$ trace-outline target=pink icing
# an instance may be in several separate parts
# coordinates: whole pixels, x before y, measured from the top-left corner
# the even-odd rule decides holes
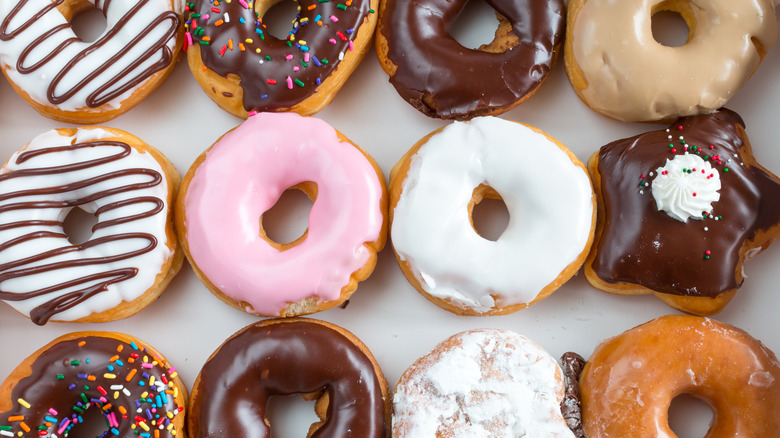
[[[250,118],[215,144],[194,174],[185,197],[186,236],[191,256],[204,275],[219,289],[234,300],[248,304],[247,312],[271,316],[279,314],[288,304],[313,296],[329,301],[339,298],[342,288],[349,283],[351,274],[366,264],[371,254],[363,243],[378,240],[383,221],[381,208],[382,184],[370,162],[350,143],[340,141],[335,130],[323,121],[290,113],[261,113]],[[278,251],[260,236],[260,216],[273,206],[286,189],[305,181],[317,183],[318,192],[309,217],[308,235],[301,243],[285,251]]]

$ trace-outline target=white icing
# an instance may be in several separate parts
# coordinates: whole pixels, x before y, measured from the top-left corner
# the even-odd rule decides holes
[[[712,203],[720,199],[719,191],[721,187],[719,171],[697,155],[687,153],[682,155],[676,155],[671,159],[667,159],[665,165],[656,170],[657,175],[652,184],[652,193],[658,209],[664,211],[670,216],[686,223],[689,218],[702,219],[704,213],[712,213]]]
[[[163,201],[163,210],[151,216],[96,230],[89,240],[123,233],[148,233],[156,236],[157,244],[150,252],[130,258],[107,263],[70,267],[0,281],[0,291],[11,293],[24,293],[45,288],[93,274],[126,268],[139,268],[134,277],[109,285],[107,291],[100,292],[77,306],[54,315],[54,320],[71,321],[113,308],[124,301],[129,302],[140,296],[152,287],[161,268],[173,254],[167,245],[166,226],[168,214],[167,194],[168,186],[163,169],[151,155],[131,149],[130,155],[118,160],[81,169],[50,175],[29,175],[0,181],[0,226],[14,222],[33,220],[63,221],[72,208],[28,208],[4,210],[3,206],[23,202],[65,201],[112,188],[151,181],[148,175],[130,175],[112,178],[69,192],[2,199],[5,195],[23,190],[33,190],[70,184],[124,169],[151,169],[162,175],[162,181],[155,186],[112,194],[79,206],[86,212],[93,213],[102,206],[119,201],[140,197],[155,197]],[[17,157],[23,152],[98,140],[117,136],[98,128],[80,128],[74,136],[63,136],[53,130],[36,137],[24,150],[15,153],[3,169],[3,173],[81,163],[115,155],[122,150],[115,146],[101,146],[42,154],[17,164]],[[110,257],[146,247],[149,243],[144,239],[128,239],[105,243],[18,266],[14,270],[35,267],[60,261]],[[31,239],[0,250],[0,266],[32,256],[72,246],[66,237],[47,237]],[[97,282],[88,283],[80,282],[77,286],[21,301],[5,301],[18,311],[29,316],[32,309],[59,296]],[[31,225],[0,230],[0,243],[6,243],[15,238],[41,231],[64,233],[62,226]],[[128,205],[106,211],[99,215],[99,223],[149,211],[154,205],[150,203]],[[8,274],[7,268],[0,275]]]
[[[569,156],[547,137],[520,124],[486,116],[467,122],[456,122],[432,137],[414,154],[394,212],[391,234],[394,248],[402,260],[407,262],[427,293],[478,312],[485,312],[496,306],[530,302],[570,264],[576,260],[587,245],[592,225],[593,205],[591,183],[585,171],[573,163]],[[475,188],[482,184],[489,185],[500,194],[509,212],[509,224],[497,241],[486,240],[477,234],[470,223],[467,207]]]
[[[158,50],[153,56],[133,68],[134,63],[155,45],[164,40],[174,23],[170,20],[164,20],[152,29],[136,44],[129,44],[136,37],[160,15],[172,9],[170,0],[146,0],[135,15],[130,18],[126,17],[129,11],[138,5],[138,1],[114,0],[109,3],[106,31],[92,44],[78,40],[64,48],[50,60],[28,74],[22,74],[16,68],[18,60],[23,50],[32,45],[37,38],[54,28],[67,23],[63,15],[55,8],[50,10],[26,29],[7,41],[0,40],[0,61],[10,79],[41,105],[52,106],[47,97],[47,90],[55,78],[76,55],[92,47],[117,25],[123,26],[122,30],[103,45],[90,53],[59,82],[55,90],[57,97],[73,88],[88,75],[108,62],[109,67],[90,81],[71,98],[56,105],[64,111],[84,110],[87,106],[87,97],[119,75],[119,80],[100,94],[101,96],[130,82],[142,72],[163,58],[163,49]],[[57,50],[69,39],[77,38],[70,27],[51,35],[28,55],[24,66],[30,67]],[[12,33],[50,4],[52,0],[20,0],[25,2],[19,13],[12,18],[7,28],[7,33]],[[4,22],[19,1],[0,1],[0,22]],[[138,88],[147,82],[144,81],[107,103],[114,110]],[[175,36],[169,38],[164,47],[175,54],[177,42]],[[109,61],[112,57],[123,50],[128,51],[117,60]],[[102,7],[103,1],[97,0],[98,5]],[[95,5],[96,0],[86,0]]]
[[[452,435],[461,438],[514,438],[522,436],[545,438],[574,436],[565,423],[559,407],[564,395],[562,373],[554,359],[537,344],[514,332],[491,329],[484,329],[461,333],[453,337],[458,343],[451,349],[422,358],[399,382],[393,402],[393,436],[407,438],[426,438],[441,436],[441,428],[452,428]]]

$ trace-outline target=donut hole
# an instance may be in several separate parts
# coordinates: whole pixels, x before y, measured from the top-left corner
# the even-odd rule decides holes
[[[266,412],[266,421],[270,428],[270,438],[306,437],[313,426],[320,423],[320,419],[315,411],[315,401],[307,397],[303,397],[299,394],[285,395],[273,395],[269,397]]]
[[[493,8],[488,5],[485,0],[469,0],[461,12],[450,26],[449,31],[450,35],[460,44],[465,47],[471,49],[482,49],[493,42],[496,37],[490,30],[499,28],[500,22],[496,13]]]
[[[666,9],[660,9],[652,14],[651,21],[652,34],[655,41],[664,46],[671,47],[679,47],[684,45],[690,40],[691,34],[691,30],[682,13],[676,10]]]
[[[95,41],[106,31],[107,25],[107,21],[105,16],[101,10],[97,8],[91,7],[82,10],[78,12],[71,18],[70,23],[73,31],[76,36],[84,42],[90,43]]]
[[[280,250],[284,250],[296,245],[305,239],[307,233],[309,218],[317,192],[316,184],[312,182],[304,182],[285,190],[274,205],[260,217],[261,236],[273,246]]]
[[[69,435],[72,436],[95,437],[102,437],[108,430],[105,417],[101,413],[99,407],[93,406],[84,411],[80,416],[81,418],[80,423],[74,426]],[[111,436],[110,431],[108,436]]]
[[[259,14],[262,19],[263,24],[266,26],[265,30],[272,36],[280,40],[286,40],[289,34],[293,29],[293,23],[298,15],[299,3],[294,0],[261,0],[256,3],[255,9]]]
[[[98,219],[96,215],[86,212],[80,208],[76,207],[71,209],[63,221],[63,229],[68,238],[69,242],[74,245],[79,245],[88,241],[91,237],[93,233],[92,228],[98,223]]]
[[[678,438],[700,438],[706,436],[713,422],[714,416],[712,409],[708,404],[699,398],[689,394],[681,394],[673,399],[670,405],[669,412],[669,426]]]
[[[469,206],[470,221],[475,232],[483,238],[492,241],[497,241],[506,229],[509,222],[509,212],[507,207],[500,195],[492,188],[483,184],[474,189]]]

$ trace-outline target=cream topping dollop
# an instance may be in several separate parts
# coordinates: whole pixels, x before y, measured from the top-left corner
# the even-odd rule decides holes
[[[720,199],[721,182],[718,170],[698,155],[686,153],[682,155],[677,155],[671,159],[667,159],[665,164],[656,170],[657,175],[652,184],[652,193],[658,209],[664,211],[672,217],[685,223],[689,218],[702,219],[704,213],[712,213],[712,203]]]

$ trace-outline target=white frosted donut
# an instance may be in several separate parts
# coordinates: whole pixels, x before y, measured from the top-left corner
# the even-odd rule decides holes
[[[503,314],[519,310],[548,295],[574,274],[582,263],[593,238],[595,207],[590,181],[582,163],[562,145],[539,130],[521,124],[492,117],[486,117],[450,125],[421,140],[398,164],[391,175],[391,238],[400,264],[410,282],[428,299],[450,311],[461,314]],[[477,196],[496,197],[484,191],[485,186],[491,188],[505,203],[510,216],[507,228],[495,242],[479,236],[472,226],[470,212]]]
[[[655,121],[712,112],[724,106],[756,70],[777,37],[777,23],[773,0],[734,1],[730,0],[570,0],[568,7],[565,53],[566,70],[573,87],[581,99],[593,110],[614,119],[629,121]],[[652,16],[659,11],[674,11],[684,19],[690,30],[689,38],[681,47],[662,46],[653,36]]]
[[[121,1],[104,0],[20,0],[0,2],[0,62],[4,72],[18,93],[43,115],[57,120],[74,123],[96,123],[106,121],[127,111],[157,87],[172,69],[179,52],[182,33],[180,12],[174,0]],[[74,14],[93,7],[101,10],[106,18],[106,30],[93,42],[86,42],[77,37],[69,22]]]
[[[130,316],[157,297],[182,264],[183,257],[178,247],[173,228],[171,204],[178,181],[178,172],[161,154],[130,134],[107,128],[80,128],[76,130],[53,130],[36,137],[24,148],[13,155],[0,171],[0,298],[37,324],[55,321],[101,322]],[[95,215],[97,220],[89,240],[79,245],[70,244],[62,223],[75,206]]]
[[[542,348],[532,341],[514,332],[491,329],[482,329],[459,333],[441,343],[429,354],[419,359],[403,374],[396,387],[393,402],[393,438],[456,437],[462,438],[479,437],[512,438],[516,437],[573,438],[574,434],[567,426],[561,411],[561,403],[564,397],[563,373],[555,360]]]

